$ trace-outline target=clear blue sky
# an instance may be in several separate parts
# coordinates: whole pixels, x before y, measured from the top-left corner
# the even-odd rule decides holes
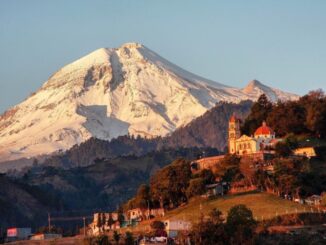
[[[100,47],[117,47],[126,42],[136,41],[141,43],[176,64],[194,73],[232,86],[243,87],[249,80],[257,79],[271,86],[303,95],[310,90],[320,88],[326,90],[326,1],[290,0],[257,1],[229,0],[221,1],[214,0],[208,1],[188,0],[168,1],[136,0],[132,1],[60,0],[28,0],[0,0],[0,112],[21,101],[43,84],[51,74],[64,65]]]

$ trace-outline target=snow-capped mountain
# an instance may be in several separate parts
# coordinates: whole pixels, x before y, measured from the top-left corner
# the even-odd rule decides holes
[[[10,109],[0,117],[0,161],[5,161],[51,153],[61,150],[65,150],[92,137],[109,140],[120,135],[131,134],[149,137],[164,136],[201,115],[219,101],[228,101],[237,102],[247,99],[256,100],[261,93],[266,93],[268,97],[274,101],[278,99],[295,99],[299,96],[265,86],[257,81],[250,82],[248,86],[242,89],[227,86],[198,76],[184,70],[166,60],[142,45],[135,43],[127,43],[118,48],[106,49],[99,49],[65,66],[50,77],[48,81],[34,94],[18,105]]]

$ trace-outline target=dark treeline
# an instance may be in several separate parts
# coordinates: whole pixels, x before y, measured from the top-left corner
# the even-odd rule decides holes
[[[266,121],[269,126],[274,129],[277,135],[278,136],[282,137],[292,133],[296,135],[308,135],[320,138],[326,138],[326,96],[322,90],[316,90],[318,91],[313,91],[296,101],[280,101],[273,105],[263,94],[253,106],[250,113],[246,119],[242,128],[242,132],[247,134],[252,135],[256,129],[260,126],[263,121]]]
[[[135,208],[142,208],[146,209],[149,205],[154,208],[163,207],[166,209],[173,209],[187,202],[191,197],[203,194],[206,192],[205,185],[214,183],[215,177],[210,170],[203,170],[198,173],[194,174],[191,171],[190,162],[185,159],[177,159],[167,166],[159,170],[152,176],[151,176],[149,185],[144,184],[139,187],[135,196],[124,205],[124,210],[129,210]]]
[[[112,211],[125,202],[135,194],[139,186],[144,183],[149,183],[150,176],[154,174],[159,170],[176,159],[181,158],[190,160],[195,159],[204,152],[211,152],[211,154],[218,154],[217,150],[209,148],[180,148],[176,149],[164,149],[157,151],[153,151],[139,156],[133,155],[121,156],[110,159],[103,159],[97,158],[92,165],[82,167],[78,167],[66,169],[52,166],[40,165],[35,165],[17,177],[11,178],[5,175],[0,175],[0,228],[4,228],[12,226],[30,226],[35,227],[47,225],[47,212],[61,216],[71,216],[70,212],[75,216],[83,215],[92,216],[94,211]],[[56,223],[54,220],[53,225],[58,224],[66,230],[75,229],[75,223],[71,222],[62,222]]]

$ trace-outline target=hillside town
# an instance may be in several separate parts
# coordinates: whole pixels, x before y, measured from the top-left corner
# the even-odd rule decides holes
[[[0,228],[0,244],[17,245],[290,245],[313,245],[326,244],[326,94],[325,79],[326,1],[197,1],[191,0],[169,1],[128,0],[112,1],[95,0],[85,1],[0,0],[0,7]]]
[[[249,168],[255,171],[260,170],[273,175],[274,171],[273,159],[277,158],[277,144],[285,140],[282,138],[278,138],[273,129],[269,127],[264,120],[251,137],[241,133],[240,128],[241,120],[234,114],[229,118],[228,127],[228,153],[224,155],[220,155],[200,158],[192,161],[189,165],[189,171],[194,175],[199,174],[203,171],[209,171],[215,175],[211,182],[204,185],[204,191],[200,193],[201,198],[209,200],[213,198],[227,196],[245,192],[256,191],[260,191],[259,187],[254,184],[248,184],[227,181],[216,175],[226,159],[233,156],[249,162]],[[120,209],[116,212],[100,212],[94,213],[92,221],[85,226],[81,231],[82,234],[89,236],[101,236],[109,232],[116,232],[120,233],[131,229],[133,230],[146,224],[158,222],[162,222],[161,233],[162,238],[158,237],[150,238],[152,242],[165,241],[168,239],[176,239],[182,235],[189,233],[192,228],[192,224],[189,220],[174,218],[170,216],[166,217],[166,213],[171,212],[171,207],[165,205],[161,202],[159,206],[154,206],[149,199],[145,205],[136,207],[130,209],[126,208]],[[60,234],[41,233],[32,235],[30,228],[10,228],[7,232],[8,239],[21,239],[30,237],[31,240],[40,240],[58,238]],[[315,210],[321,208],[322,196],[314,194],[305,198],[288,194],[284,194],[282,198],[295,202],[301,205],[313,206]],[[294,148],[289,156],[294,159],[308,159],[316,157],[315,147],[309,146]],[[273,193],[276,196],[281,194]]]

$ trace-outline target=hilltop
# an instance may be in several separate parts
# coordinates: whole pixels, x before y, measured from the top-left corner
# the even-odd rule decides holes
[[[211,200],[203,197],[196,197],[190,200],[188,204],[166,212],[165,216],[162,218],[157,218],[154,220],[184,220],[189,221],[194,224],[199,222],[202,215],[206,216],[215,208],[220,209],[225,217],[226,216],[230,208],[236,205],[243,204],[252,210],[254,218],[259,221],[266,220],[271,220],[276,217],[289,214],[293,214],[311,212],[311,208],[307,205],[303,205],[287,200],[282,199],[274,195],[262,192],[255,192],[248,192],[230,195],[221,196]],[[133,228],[133,232],[140,233],[148,231],[152,221],[144,221],[140,223],[140,225]],[[317,212],[317,209],[312,209]]]

